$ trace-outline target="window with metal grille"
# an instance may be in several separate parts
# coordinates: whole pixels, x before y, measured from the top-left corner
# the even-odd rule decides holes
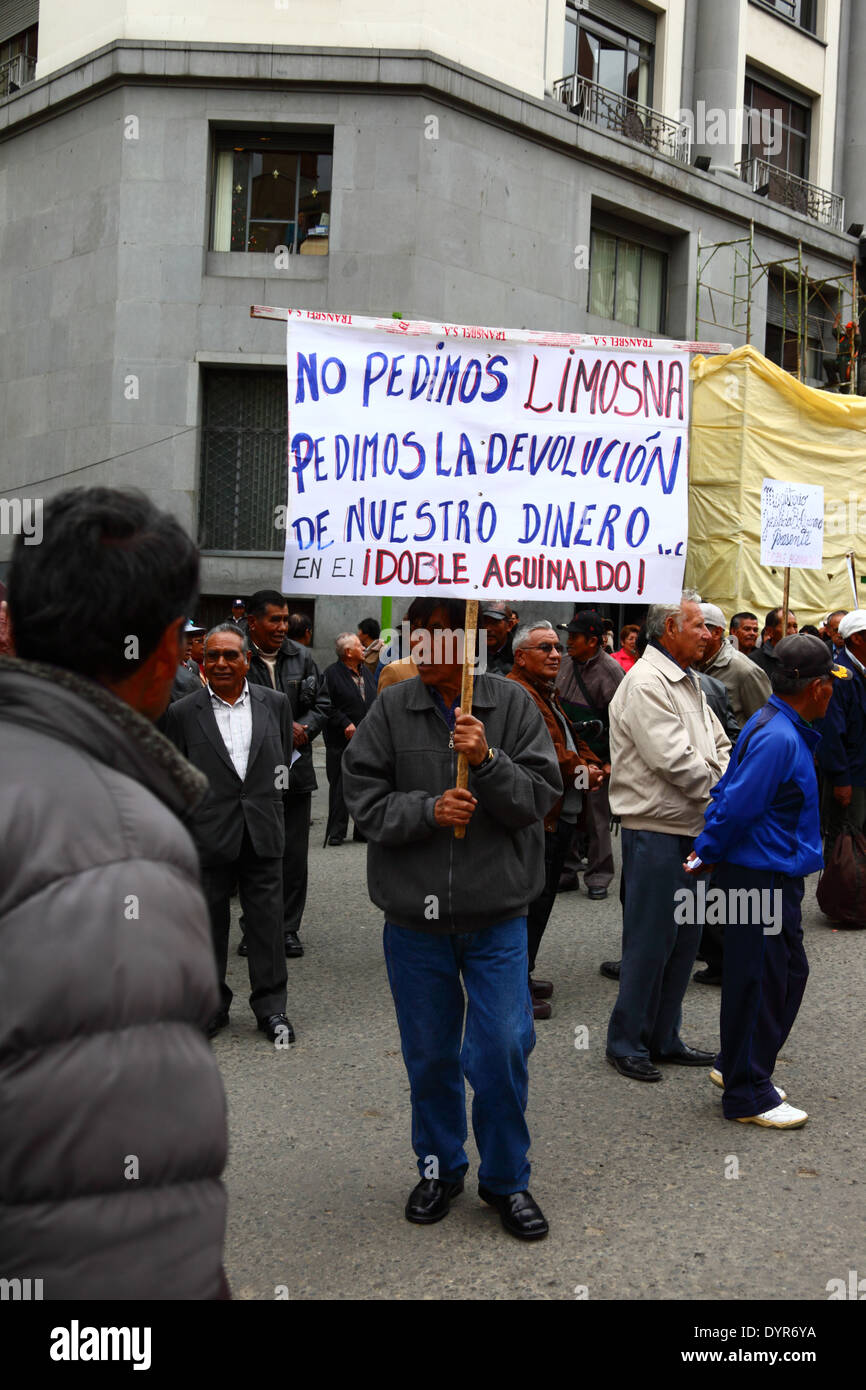
[[[233,371],[212,368],[203,374],[203,400],[199,527],[199,545],[203,550],[282,554],[286,531],[275,523],[284,519],[287,500],[287,384],[284,371]]]

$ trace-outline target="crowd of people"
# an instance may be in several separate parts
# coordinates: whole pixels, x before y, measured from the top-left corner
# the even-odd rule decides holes
[[[607,1028],[606,1059],[627,1080],[661,1082],[666,1067],[702,1067],[722,1092],[725,1118],[776,1129],[799,1128],[808,1118],[773,1081],[775,1059],[796,1018],[808,974],[800,913],[805,881],[846,826],[866,830],[866,610],[836,611],[808,633],[791,611],[732,616],[689,590],[620,629],[592,608],[561,624],[485,600],[478,617],[485,640],[470,711],[460,709],[465,601],[421,596],[406,611],[407,650],[390,649],[373,617],[336,637],[334,662],[321,671],[311,655],[312,622],[276,590],[258,590],[207,631],[189,617],[197,602],[198,554],[179,524],[136,493],[91,489],[62,493],[45,508],[43,545],[16,543],[0,630],[0,753],[2,757],[0,908],[5,964],[0,1081],[3,1105],[27,1117],[0,1164],[7,1272],[44,1271],[49,1297],[95,1297],[120,1281],[127,1297],[153,1297],[153,1270],[165,1281],[160,1297],[226,1298],[221,1261],[226,1133],[222,1082],[206,1041],[228,1025],[233,998],[226,979],[232,896],[237,892],[256,1026],[274,1046],[291,1046],[287,961],[302,955],[316,739],[322,735],[329,792],[325,847],[365,842],[370,899],[384,914],[384,953],[412,1095],[412,1141],[420,1175],[404,1212],[417,1225],[440,1221],[465,1185],[467,1124],[464,1078],[471,1083],[480,1193],[513,1236],[536,1241],[549,1227],[529,1189],[528,1064],[537,1022],[551,1018],[555,982],[536,973],[557,892],[605,900],[616,875],[611,832],[622,833],[622,955],[600,967],[619,986]],[[700,983],[721,985],[720,1049],[681,1037],[683,999],[698,957]],[[20,1160],[36,1125],[56,1138],[37,1175]],[[149,1156],[134,1189],[123,1176],[122,1153]],[[123,1122],[117,1153],[103,1141]]]

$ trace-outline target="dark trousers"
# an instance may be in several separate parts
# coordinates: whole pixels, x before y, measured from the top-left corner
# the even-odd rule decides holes
[[[202,884],[208,906],[221,996],[221,1010],[228,1012],[233,996],[225,980],[227,964],[231,895],[236,882],[245,921],[244,930],[248,951],[248,963],[251,991],[249,1003],[258,1020],[262,1021],[274,1014],[285,1012],[287,973],[284,950],[282,900],[282,858],[260,858],[253,849],[246,829],[238,858],[215,866],[201,866]]]
[[[285,826],[285,849],[283,861],[283,934],[299,932],[306,901],[308,881],[308,859],[312,793],[289,793],[284,800]]]
[[[529,905],[527,917],[527,930],[529,973],[534,970],[538,950],[556,898],[557,886],[574,834],[574,823],[560,820],[555,831],[545,833],[545,885],[540,895]]]
[[[329,784],[329,799],[328,820],[325,835],[325,843],[331,837],[345,838],[348,830],[349,813],[344,799],[342,777],[342,759],[345,748],[326,748],[326,773]]]
[[[702,928],[698,956],[713,973],[721,974],[723,967],[724,935],[724,925],[720,923],[711,923],[705,922]],[[708,889],[716,886],[716,878],[714,873],[708,881]]]
[[[584,885],[587,889],[593,887],[608,888],[614,876],[614,865],[610,826],[609,784],[606,779],[603,784],[591,792],[584,793],[586,811],[577,828],[573,827],[573,843],[568,849],[564,866],[565,870],[576,874],[581,871],[579,848],[581,839],[588,837],[587,867],[584,873]]]
[[[721,1051],[716,1062],[725,1082],[723,1108],[726,1119],[758,1115],[782,1103],[772,1081],[777,1055],[788,1036],[799,1009],[808,976],[808,964],[804,950],[801,914],[804,879],[722,863],[717,869],[713,884],[723,890],[731,902],[731,890],[754,890],[780,893],[781,930],[775,931],[778,921],[766,923],[728,921],[726,928],[721,1007]]]
[[[681,866],[693,847],[693,837],[622,828],[622,845],[624,892],[622,954],[618,997],[609,1022],[606,1050],[614,1056],[642,1056],[669,1055],[683,1049],[680,1035],[681,1007],[700,940],[701,926],[676,922],[676,890],[694,890],[694,882]]]

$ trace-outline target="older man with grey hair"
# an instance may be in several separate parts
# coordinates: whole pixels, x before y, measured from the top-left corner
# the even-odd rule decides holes
[[[376,696],[377,688],[373,673],[364,661],[364,648],[356,633],[343,632],[335,639],[336,661],[324,671],[324,688],[330,700],[330,715],[324,733],[326,752],[326,772],[329,784],[329,809],[325,837],[325,845],[338,846],[345,842],[349,816],[343,794],[342,771],[343,753]],[[352,838],[360,842],[363,838],[356,827]]]
[[[709,635],[699,667],[700,671],[713,677],[724,685],[735,720],[740,729],[752,715],[766,703],[772,693],[769,678],[761,668],[744,654],[735,649],[730,639],[725,636],[725,619],[721,609],[711,603],[702,603],[702,613]]]
[[[695,835],[700,832],[712,788],[726,769],[731,743],[708,705],[692,667],[702,659],[708,636],[697,593],[686,590],[679,603],[651,605],[645,622],[649,641],[643,656],[614,695],[609,708],[612,767],[609,804],[622,821],[624,904],[620,990],[608,1027],[607,1058],[621,1074],[643,1082],[663,1079],[654,1062],[711,1067],[714,1054],[689,1047],[680,1038],[681,1006],[701,936],[701,924],[676,921],[677,891],[691,886],[684,868]]]

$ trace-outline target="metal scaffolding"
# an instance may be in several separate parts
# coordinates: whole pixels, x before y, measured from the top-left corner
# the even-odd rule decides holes
[[[698,230],[695,335],[699,339],[701,324],[740,332],[748,343],[752,341],[752,311],[754,291],[764,277],[781,297],[780,365],[801,380],[805,380],[809,345],[826,357],[836,357],[838,349],[837,325],[851,321],[857,327],[866,305],[866,296],[859,288],[856,261],[852,260],[850,274],[810,281],[808,265],[804,264],[802,241],[798,241],[796,255],[765,263],[755,251],[754,222],[750,222],[748,236],[712,243],[704,243]],[[730,288],[721,288],[709,282],[709,266],[727,249],[731,254]],[[860,385],[860,352],[854,354],[850,381],[826,389],[857,393]],[[833,342],[825,341],[829,324]]]

